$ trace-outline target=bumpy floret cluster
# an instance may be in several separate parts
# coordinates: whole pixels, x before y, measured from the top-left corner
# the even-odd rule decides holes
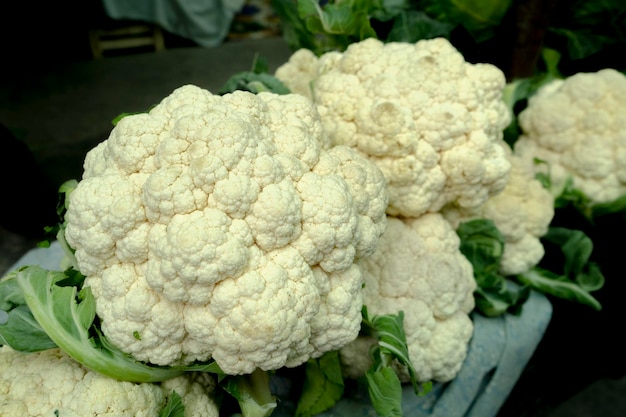
[[[317,113],[310,101],[299,95],[254,94],[243,92],[217,96],[195,86],[181,86],[148,113],[126,117],[119,122],[108,139],[87,154],[83,178],[71,195],[67,216],[66,239],[75,252],[78,265],[95,296],[104,334],[118,347],[138,359],[160,365],[168,365],[215,359],[225,373],[240,374],[298,365],[310,358],[345,345],[359,334],[362,275],[354,261],[373,252],[386,224],[385,209],[388,200],[385,181],[380,169],[348,147],[330,148]]]
[[[414,43],[386,43],[373,39],[351,44],[344,53],[330,52],[318,57],[304,49],[295,52],[287,63],[277,69],[276,76],[294,92],[307,97],[318,107],[323,126],[333,145],[348,146],[366,157],[380,168],[387,181],[389,194],[388,227],[375,254],[359,262],[365,272],[364,302],[371,314],[383,314],[404,311],[409,353],[421,380],[450,381],[462,366],[473,329],[469,314],[474,305],[473,292],[476,286],[471,265],[459,250],[459,238],[441,212],[452,207],[456,210],[477,210],[487,201],[504,190],[510,175],[509,147],[502,140],[503,130],[510,122],[510,114],[502,99],[505,80],[503,73],[493,65],[468,63],[447,40],[440,38]],[[361,376],[369,366],[367,351],[374,340],[360,337],[340,351],[347,376]],[[398,368],[401,379],[408,380],[406,369]]]
[[[311,98],[319,110],[325,131],[334,145],[347,145],[365,155],[383,171],[389,187],[388,214],[415,217],[427,212],[435,212],[451,202],[463,207],[477,207],[504,188],[510,167],[503,149],[502,132],[510,120],[510,114],[501,98],[505,80],[503,73],[491,64],[469,64],[447,40],[440,38],[410,43],[384,43],[373,38],[350,45],[344,53],[330,52],[317,59],[307,50],[296,51],[287,63],[277,69],[276,76],[295,92]]]
[[[414,219],[400,219],[389,216],[387,229],[381,238],[377,251],[371,256],[359,261],[366,277],[363,292],[364,303],[370,314],[395,314],[400,310],[404,312],[405,321],[404,325],[410,358],[421,381],[431,380],[445,382],[454,378],[460,369],[467,354],[467,346],[473,331],[473,325],[469,315],[474,306],[473,292],[476,286],[471,265],[459,250],[459,237],[440,213],[430,213]],[[374,342],[372,338],[363,336],[340,351],[345,374],[353,378],[362,376],[371,364],[369,357],[369,349]],[[409,381],[408,370],[398,367],[397,371],[402,380]]]
[[[157,416],[174,390],[182,398],[187,416],[217,417],[219,413],[217,403],[210,394],[213,390],[215,383],[208,374],[191,374],[174,378],[161,384],[148,383],[138,384],[112,379],[87,369],[58,349],[52,349],[30,354],[26,354],[14,351],[7,346],[1,346],[0,351],[0,414],[4,417],[49,416],[80,417],[98,416],[103,417],[150,417]]]
[[[442,212],[455,229],[462,222],[478,218],[484,218],[492,220],[504,238],[505,244],[500,264],[500,274],[511,275],[523,273],[537,264],[543,258],[545,251],[540,238],[545,235],[554,216],[554,196],[535,178],[534,165],[509,152],[509,158],[512,168],[507,185],[501,193],[488,199],[486,203],[476,209],[470,210],[449,206]]]
[[[578,73],[566,79],[556,80],[546,85],[530,98],[527,108],[519,114],[519,124],[523,133],[515,144],[515,153],[527,161],[538,159],[547,163],[535,165],[537,172],[548,173],[552,182],[554,194],[559,194],[570,177],[575,188],[580,190],[594,203],[602,203],[611,201],[626,193],[626,130],[623,125],[626,118],[626,76],[612,69],[604,69],[594,73]]]

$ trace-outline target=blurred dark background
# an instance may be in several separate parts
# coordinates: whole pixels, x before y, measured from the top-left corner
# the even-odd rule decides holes
[[[194,83],[215,92],[235,72],[248,70],[256,54],[266,58],[272,70],[287,59],[291,51],[283,40],[269,1],[250,1],[232,18],[228,32],[218,45],[208,48],[149,22],[109,18],[99,0],[52,2],[40,1],[3,3],[0,30],[0,186],[3,192],[0,207],[0,274],[43,237],[43,228],[56,222],[57,188],[63,181],[80,177],[85,153],[109,135],[112,119],[122,112],[144,111],[183,83]],[[583,307],[553,299],[554,317],[543,340],[498,417],[542,417],[593,416],[616,417],[626,415],[626,360],[623,313],[620,300],[625,286],[623,281],[609,283],[598,296],[606,307],[598,314]],[[108,40],[143,37],[148,39],[143,46],[117,47],[98,52],[93,42],[95,33],[110,33]],[[619,259],[622,246],[608,235],[598,237],[600,244],[595,248],[607,259]],[[616,268],[610,276],[621,278],[621,268]],[[611,219],[607,219],[606,230],[610,230]],[[622,231],[614,231],[616,237],[623,235]]]
[[[263,55],[273,67],[286,60],[290,52],[281,39],[268,1],[249,1],[229,18],[228,11],[220,10],[218,18],[226,29],[221,37],[217,32],[213,35],[214,48],[201,46],[194,40],[169,31],[153,21],[110,18],[100,0],[80,1],[74,0],[56,3],[37,0],[33,2],[11,3],[3,7],[0,29],[0,50],[3,54],[0,69],[0,151],[4,196],[0,211],[0,225],[7,231],[35,239],[40,238],[44,227],[56,222],[55,210],[58,187],[63,181],[81,177],[84,154],[107,136],[113,126],[111,122],[119,113],[144,111],[183,83],[192,83],[216,91],[233,73],[250,69],[256,53]]]

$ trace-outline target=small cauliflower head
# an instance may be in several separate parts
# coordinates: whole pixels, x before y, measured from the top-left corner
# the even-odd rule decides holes
[[[334,145],[345,145],[353,148],[379,166],[388,182],[389,192],[388,214],[416,218],[425,212],[436,212],[450,202],[468,208],[479,206],[504,188],[510,168],[503,147],[503,130],[510,122],[510,114],[502,99],[505,77],[497,67],[489,64],[471,64],[444,38],[423,40],[414,44],[397,42],[386,43],[370,38],[349,46],[345,52],[329,52],[318,59],[309,51],[297,50],[287,62],[276,70],[275,75],[292,91],[309,97],[315,102],[321,115],[324,129]]]
[[[400,311],[404,311],[404,326],[410,358],[415,367],[419,381],[445,382],[454,378],[460,369],[466,356],[469,341],[473,333],[473,324],[469,316],[474,307],[473,292],[476,286],[471,265],[459,250],[460,241],[456,233],[440,213],[428,213],[418,218],[404,219],[388,216],[388,227],[379,242],[378,248],[374,254],[359,261],[365,276],[363,301],[371,315],[396,314]],[[352,378],[363,376],[371,364],[368,351],[374,341],[371,337],[361,336],[339,351],[345,375]],[[409,381],[408,371],[398,365],[397,370],[401,381]]]
[[[66,217],[66,239],[75,252],[77,263],[94,295],[103,332],[116,347],[142,361],[160,365],[186,364],[213,358],[228,375],[300,365],[309,358],[340,347],[357,337],[360,321],[362,275],[354,261],[373,252],[386,223],[385,208],[388,200],[382,171],[349,147],[330,147],[312,102],[299,95],[255,94],[239,91],[219,97],[191,84],[174,91],[148,113],[124,117],[112,131],[110,137],[86,154],[83,178],[72,193]]]
[[[217,403],[211,395],[216,384],[208,374],[180,376],[161,384],[147,383],[139,384],[116,380],[89,370],[65,354],[59,349],[51,349],[35,353],[27,354],[15,351],[4,345],[0,349],[0,409],[2,417],[46,416],[83,417],[95,416],[106,417],[152,417],[157,416],[174,390],[180,395],[184,405],[186,416],[218,417],[219,413]]]
[[[500,264],[500,273],[507,275],[521,274],[538,264],[545,254],[544,248],[540,238],[545,235],[554,216],[554,197],[535,177],[533,164],[509,152],[509,158],[512,168],[507,185],[501,193],[490,198],[479,208],[471,210],[450,206],[446,207],[442,212],[455,229],[463,222],[484,217],[492,221],[504,237],[505,245]]]
[[[556,80],[544,86],[529,100],[527,108],[520,113],[518,119],[522,133],[514,146],[515,153],[528,161],[538,159],[548,164],[535,164],[537,172],[549,173],[554,194],[559,194],[570,177],[575,188],[580,190],[589,197],[592,203],[603,203],[612,201],[626,193],[626,130],[623,125],[626,118],[626,76],[614,69],[603,69],[593,73],[578,73],[567,78]]]

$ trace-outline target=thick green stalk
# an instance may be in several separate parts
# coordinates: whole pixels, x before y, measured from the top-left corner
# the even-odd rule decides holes
[[[256,369],[255,371],[248,375],[235,376],[230,378],[226,385],[225,389],[238,401],[243,417],[269,417],[277,406],[276,399],[271,393],[269,384],[270,378],[269,373],[260,369]]]

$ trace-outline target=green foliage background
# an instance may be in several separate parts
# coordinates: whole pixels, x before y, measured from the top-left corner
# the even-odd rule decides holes
[[[292,49],[307,48],[319,55],[330,50],[345,50],[349,44],[371,36],[385,41],[403,41],[410,42],[437,37],[446,37],[471,62],[489,62],[500,67],[510,80],[532,76],[545,70],[540,57],[544,48],[555,50],[561,55],[559,69],[563,75],[609,67],[625,71],[621,56],[626,46],[626,2],[619,0],[364,0],[323,1],[311,0],[272,0],[272,4],[281,21],[284,37]]]

